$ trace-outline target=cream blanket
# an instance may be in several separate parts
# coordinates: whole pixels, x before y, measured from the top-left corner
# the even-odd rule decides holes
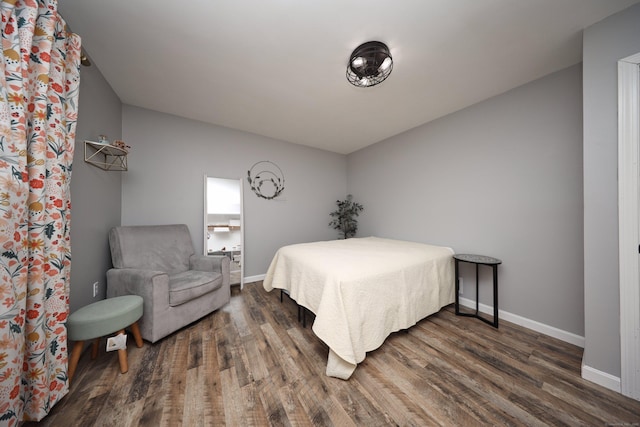
[[[347,380],[368,352],[378,348],[390,333],[409,327],[454,301],[453,252],[451,248],[372,237],[290,245],[280,248],[272,261],[263,283],[264,288],[269,291],[275,288],[287,290],[296,302],[312,311],[316,316],[312,329],[317,336],[330,347],[326,375]]]

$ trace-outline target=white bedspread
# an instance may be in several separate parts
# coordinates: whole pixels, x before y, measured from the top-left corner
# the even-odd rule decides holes
[[[316,316],[312,330],[330,347],[326,375],[347,380],[368,352],[378,348],[390,333],[409,327],[454,301],[453,252],[451,248],[372,237],[289,245],[278,250],[268,270],[263,285],[266,290],[285,289],[296,302],[312,311]]]

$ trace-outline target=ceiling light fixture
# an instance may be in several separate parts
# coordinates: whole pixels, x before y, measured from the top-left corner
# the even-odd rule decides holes
[[[346,75],[349,82],[355,86],[360,87],[368,87],[377,85],[386,79],[393,69],[393,61],[388,48],[384,43],[376,41],[371,41],[358,46],[351,54],[347,68]]]

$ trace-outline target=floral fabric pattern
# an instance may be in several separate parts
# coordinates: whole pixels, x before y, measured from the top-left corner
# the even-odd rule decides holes
[[[2,54],[0,65],[0,425],[14,426],[25,420],[40,420],[48,413],[54,404],[68,392],[66,323],[68,309],[71,256],[70,249],[70,182],[74,147],[79,85],[80,37],[67,31],[65,21],[57,14],[57,0],[5,0],[0,3]]]

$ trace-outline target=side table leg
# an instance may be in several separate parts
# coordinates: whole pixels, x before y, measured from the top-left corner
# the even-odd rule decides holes
[[[455,285],[455,315],[459,315],[460,311],[459,310],[459,271],[458,260],[454,258],[455,271],[454,275]]]
[[[497,265],[493,265],[493,284],[494,302],[493,300],[494,306],[494,319],[493,326],[497,328],[498,328],[498,276]]]
[[[475,312],[476,316],[479,316],[479,264],[475,263],[476,275],[476,305]]]

